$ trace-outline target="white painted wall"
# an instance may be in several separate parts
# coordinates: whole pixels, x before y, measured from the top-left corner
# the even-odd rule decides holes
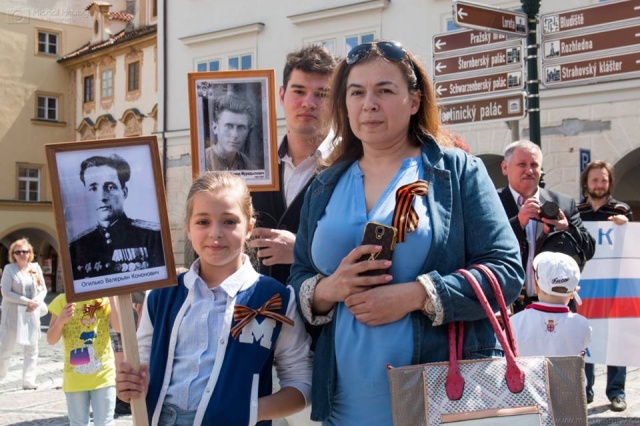
[[[170,219],[179,234],[184,211],[184,198],[191,181],[190,164],[189,110],[186,74],[195,70],[195,62],[203,57],[230,52],[254,52],[256,68],[275,68],[278,86],[282,77],[281,72],[286,54],[306,42],[362,32],[375,32],[376,36],[400,41],[423,60],[430,70],[432,66],[432,36],[446,30],[446,21],[451,18],[452,0],[340,1],[336,0],[278,1],[248,0],[199,2],[189,0],[181,2],[167,2],[167,34],[166,76],[163,69],[163,42],[164,32],[162,12],[159,21],[160,80],[167,78],[167,102],[163,102],[163,87],[159,88],[160,109],[158,127],[168,142],[168,190],[170,209]],[[602,132],[584,132],[574,136],[542,136],[547,187],[578,197],[578,149],[590,148],[594,159],[606,159],[614,164],[639,146],[640,85],[638,79],[562,89],[541,89],[542,128],[561,125],[563,120],[571,119],[611,121],[611,130]],[[503,122],[452,127],[453,131],[464,137],[475,155],[493,154],[501,156],[504,148],[511,140],[511,132]],[[599,4],[594,0],[546,0],[542,2],[541,14]],[[214,39],[213,34],[256,23],[265,24],[261,32]],[[521,6],[519,1],[483,0],[484,4],[513,9]],[[278,105],[278,120],[280,135],[284,125],[282,110]],[[182,238],[177,233],[174,237],[176,251],[180,251]],[[167,125],[162,129],[162,108],[167,108]],[[518,121],[521,131],[528,129],[528,118]],[[358,12],[335,16],[335,11],[350,9]],[[198,38],[211,40],[190,44],[185,43]],[[313,20],[322,15],[331,17]]]

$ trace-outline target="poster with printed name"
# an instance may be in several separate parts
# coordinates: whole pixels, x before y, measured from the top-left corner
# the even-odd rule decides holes
[[[46,151],[52,185],[52,195],[61,259],[65,291],[68,301],[73,302],[108,296],[122,295],[177,284],[165,195],[156,136],[141,137],[47,144]]]
[[[628,223],[624,225],[617,225],[611,222],[584,222],[585,227],[594,236],[596,243],[595,255],[586,265],[581,276],[579,293],[583,302],[578,308],[578,312],[588,318],[593,331],[585,362],[599,364],[622,366],[640,366],[640,341],[637,337],[637,332],[640,328],[640,244],[640,223]]]

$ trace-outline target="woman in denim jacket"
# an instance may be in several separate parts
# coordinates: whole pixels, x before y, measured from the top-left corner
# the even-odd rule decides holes
[[[448,355],[447,322],[464,321],[464,358],[500,355],[499,344],[472,289],[456,270],[478,262],[487,265],[497,275],[508,303],[516,299],[524,278],[517,242],[482,161],[448,145],[442,133],[432,84],[420,62],[396,42],[382,41],[357,46],[338,64],[332,85],[332,108],[338,143],[330,160],[331,166],[319,175],[307,191],[296,241],[290,282],[296,290],[304,320],[322,329],[315,348],[312,400],[312,418],[326,425],[391,425],[391,404],[385,365],[399,366],[446,360]],[[357,261],[364,255],[375,255],[382,247],[360,244],[364,227],[369,220],[397,227],[399,236],[392,261],[379,260]],[[474,270],[491,303],[495,300],[486,279]],[[360,273],[389,268],[388,272],[365,276]]]

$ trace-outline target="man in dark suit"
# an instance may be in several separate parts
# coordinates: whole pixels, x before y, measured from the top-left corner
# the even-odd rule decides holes
[[[320,164],[330,151],[333,134],[331,130],[328,103],[329,81],[336,63],[331,53],[321,45],[308,45],[288,54],[283,73],[283,84],[279,90],[279,98],[284,110],[286,122],[286,134],[278,150],[278,171],[280,178],[280,191],[256,192],[252,193],[253,204],[256,211],[257,221],[249,246],[256,249],[261,262],[260,272],[286,284],[293,259],[293,248],[299,224],[301,208],[306,190],[316,174]]]
[[[533,271],[532,260],[539,251],[550,233],[554,231],[567,231],[573,236],[588,260],[593,256],[595,249],[595,241],[584,227],[574,200],[566,195],[539,187],[543,156],[540,147],[529,141],[516,141],[506,147],[502,164],[502,172],[507,177],[509,186],[498,190],[499,196],[509,219],[514,233],[519,241],[522,259],[526,274],[523,296],[515,303],[515,310],[519,311],[532,301],[537,300],[533,282]],[[541,209],[545,202],[555,202],[559,208],[556,218],[541,217]]]

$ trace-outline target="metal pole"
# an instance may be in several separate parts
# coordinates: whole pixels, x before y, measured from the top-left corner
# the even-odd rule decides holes
[[[528,20],[527,51],[527,107],[529,119],[529,126],[530,140],[541,147],[539,86],[538,69],[537,18],[540,7],[540,0],[521,0],[523,11],[527,14]]]
[[[529,132],[531,141],[541,147],[540,101],[539,96],[538,60],[537,27],[537,19],[540,8],[540,4],[541,0],[521,0],[523,11],[527,14],[528,20],[527,49],[527,108],[529,119]],[[540,181],[539,186],[545,188],[544,174],[543,170]]]

